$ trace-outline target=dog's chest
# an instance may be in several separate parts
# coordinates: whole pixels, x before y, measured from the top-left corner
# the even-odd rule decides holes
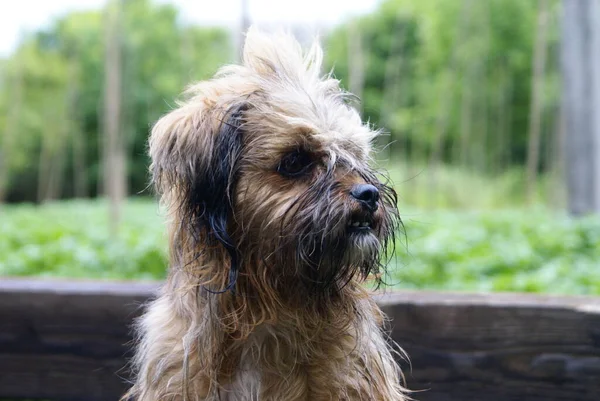
[[[283,395],[279,393],[285,390],[285,386],[280,386],[281,382],[294,381],[294,372],[302,361],[298,359],[297,354],[290,345],[295,343],[292,333],[279,327],[267,326],[260,326],[248,339],[241,353],[238,365],[231,381],[224,385],[220,400],[231,401],[242,401],[283,400]]]
[[[253,334],[249,339],[241,354],[238,366],[231,382],[224,385],[221,401],[259,401],[259,397],[261,388],[261,376],[262,374],[258,356],[261,349],[265,344],[266,334],[262,330]]]
[[[247,356],[241,362],[233,380],[225,386],[221,395],[221,400],[226,401],[259,401],[261,375],[260,370],[256,363]]]

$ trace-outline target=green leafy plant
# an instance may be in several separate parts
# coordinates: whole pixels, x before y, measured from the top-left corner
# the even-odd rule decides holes
[[[387,283],[393,288],[403,288],[472,291],[510,291],[600,295],[600,218],[592,217],[576,220],[546,209],[469,211],[430,211],[400,207],[406,232],[398,235],[395,258],[390,262]],[[109,235],[107,204],[102,201],[76,201],[52,203],[39,207],[28,205],[6,207],[0,217],[0,275],[108,279],[160,279],[165,276],[167,261],[167,241],[163,222],[165,217],[156,203],[146,200],[130,200],[124,208],[124,220],[118,237],[114,238]]]

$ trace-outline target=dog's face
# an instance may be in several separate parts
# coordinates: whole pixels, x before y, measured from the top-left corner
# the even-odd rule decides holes
[[[251,249],[269,265],[274,265],[277,275],[295,275],[311,286],[328,288],[332,285],[341,285],[358,272],[365,276],[379,267],[380,252],[395,230],[396,200],[393,190],[381,183],[369,165],[367,140],[372,134],[361,122],[356,113],[338,98],[331,102],[326,99],[312,99],[305,94],[305,104],[290,106],[263,96],[259,102],[261,110],[249,105],[243,114],[240,126],[243,150],[238,160],[237,181],[233,202],[235,235],[247,249]]]
[[[303,57],[298,44],[288,37],[269,37],[251,31],[247,38],[242,66],[227,67],[213,80],[192,87],[193,98],[162,119],[155,126],[150,142],[151,168],[158,190],[170,203],[178,229],[171,248],[177,264],[215,248],[225,250],[231,260],[228,281],[232,284],[239,268],[242,274],[268,276],[270,282],[285,285],[299,281],[305,288],[328,290],[341,288],[358,273],[363,277],[379,271],[382,250],[387,250],[387,241],[393,236],[398,220],[395,191],[382,183],[370,165],[371,141],[377,134],[362,122],[357,112],[346,103],[347,95],[339,89],[338,80],[320,77],[321,50],[315,45],[307,56]]]

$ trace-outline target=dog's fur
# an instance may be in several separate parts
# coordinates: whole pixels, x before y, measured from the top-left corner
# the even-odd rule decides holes
[[[391,348],[382,331],[384,316],[361,283],[369,274],[379,275],[381,257],[399,222],[394,191],[380,182],[368,163],[371,143],[376,134],[348,104],[348,96],[331,76],[321,77],[322,49],[315,43],[305,55],[297,42],[288,35],[267,35],[252,29],[247,34],[242,64],[223,67],[214,79],[190,87],[187,100],[156,123],[149,142],[152,179],[170,215],[169,225],[171,266],[167,282],[138,323],[139,342],[133,363],[137,377],[126,398],[139,401],[262,400],[282,401],[359,400],[406,400],[400,373]],[[380,192],[379,208],[369,211],[349,193],[355,184],[373,184]],[[370,219],[374,226],[366,233],[352,233],[348,226],[353,219]],[[299,166],[303,168],[300,174],[290,174]]]

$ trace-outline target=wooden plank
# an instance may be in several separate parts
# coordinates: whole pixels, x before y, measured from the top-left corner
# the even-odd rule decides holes
[[[0,284],[0,398],[41,398],[55,400],[84,400],[88,401],[117,400],[127,387],[125,380],[127,373],[124,369],[129,352],[130,332],[129,327],[133,317],[139,313],[140,305],[147,300],[157,284],[122,283],[3,280]]]
[[[380,303],[392,322],[391,336],[406,350],[412,360],[412,369],[404,364],[411,390],[429,390],[414,395],[421,401],[463,400],[564,400],[597,401],[600,397],[600,299],[587,297],[561,297],[512,294],[474,295],[431,293],[394,293],[380,299]]]
[[[511,294],[478,295],[420,292],[391,292],[377,297],[379,303],[391,319],[391,335],[410,355],[412,367],[404,366],[410,389],[419,390],[413,397],[420,401],[471,400],[582,400],[600,400],[600,298],[584,297],[563,297]],[[117,400],[127,387],[125,363],[129,355],[130,325],[142,305],[157,287],[158,283],[131,283],[29,280],[3,279],[0,283],[0,398],[41,398],[53,400],[94,401]]]

